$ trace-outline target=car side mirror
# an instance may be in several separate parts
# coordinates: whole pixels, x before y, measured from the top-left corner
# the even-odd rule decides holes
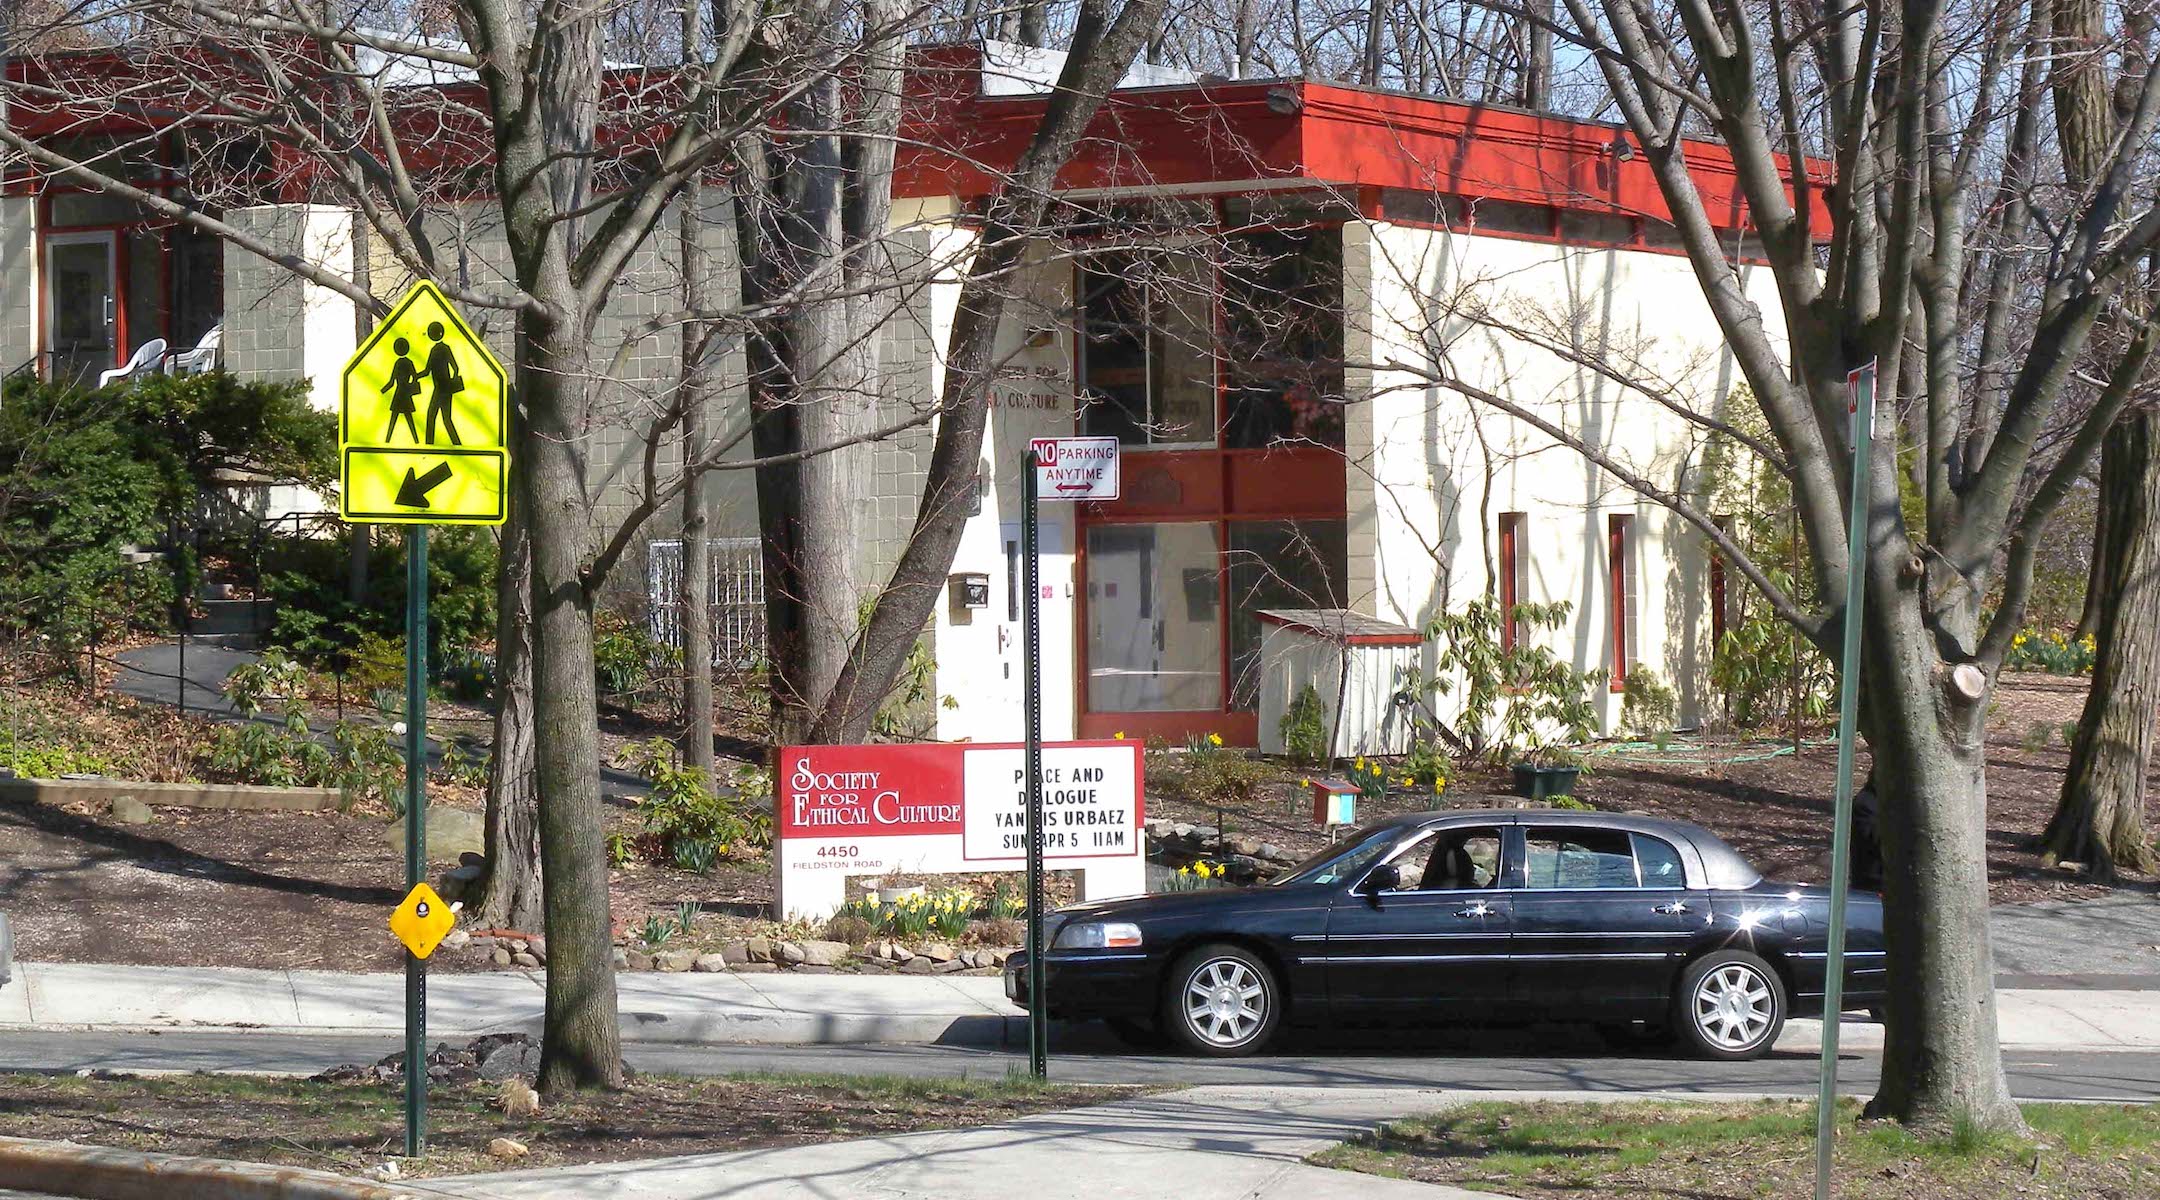
[[[1356,891],[1371,898],[1383,892],[1397,890],[1401,887],[1401,872],[1397,865],[1389,863],[1377,866],[1361,881]]]

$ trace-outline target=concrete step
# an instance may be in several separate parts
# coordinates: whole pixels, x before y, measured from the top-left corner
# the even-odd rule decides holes
[[[197,600],[200,615],[191,619],[189,633],[196,635],[257,635],[268,631],[274,622],[276,610],[275,601],[256,599]]]

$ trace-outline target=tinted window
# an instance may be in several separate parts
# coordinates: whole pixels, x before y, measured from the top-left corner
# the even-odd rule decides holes
[[[1629,835],[1618,831],[1590,829],[1532,829],[1527,832],[1528,888],[1594,889],[1639,887]]]
[[[1640,871],[1642,886],[1678,888],[1686,886],[1685,874],[1678,853],[1672,845],[1660,839],[1637,833],[1631,835],[1635,854]]]

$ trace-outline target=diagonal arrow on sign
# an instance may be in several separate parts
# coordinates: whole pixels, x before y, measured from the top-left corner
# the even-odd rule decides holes
[[[452,468],[448,461],[439,463],[424,474],[416,474],[413,468],[408,468],[405,478],[395,497],[395,503],[402,507],[429,508],[428,492],[451,478]]]

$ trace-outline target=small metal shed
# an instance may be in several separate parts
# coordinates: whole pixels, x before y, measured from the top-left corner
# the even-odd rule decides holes
[[[1412,741],[1410,710],[1394,701],[1416,670],[1425,636],[1415,628],[1346,609],[1274,609],[1257,611],[1263,627],[1258,729],[1260,749],[1272,753],[1285,752],[1281,721],[1302,689],[1312,685],[1321,700],[1324,723],[1334,731],[1333,758],[1398,754],[1407,751]]]

